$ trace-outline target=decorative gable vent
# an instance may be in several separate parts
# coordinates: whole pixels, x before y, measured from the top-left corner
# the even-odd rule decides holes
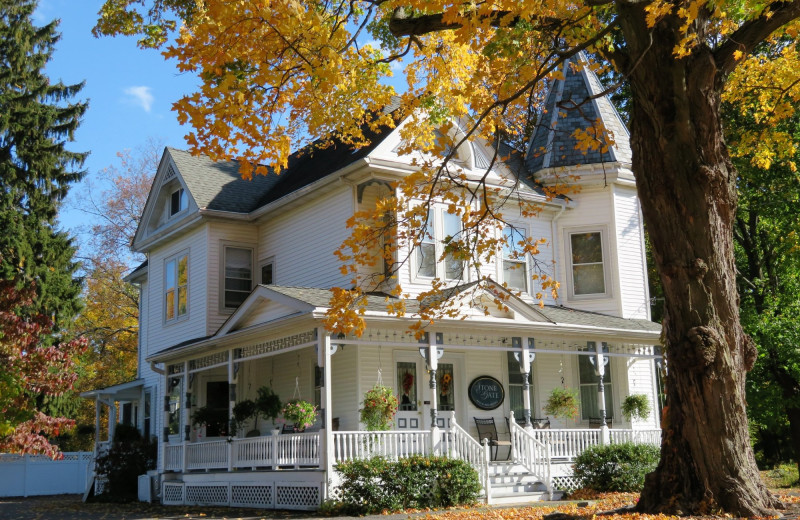
[[[175,176],[175,172],[171,164],[170,166],[169,164],[166,174],[164,178],[164,182],[169,180]]]

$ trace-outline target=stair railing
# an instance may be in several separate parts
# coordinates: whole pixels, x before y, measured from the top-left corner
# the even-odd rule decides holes
[[[541,480],[545,486],[548,494],[552,497],[553,492],[552,483],[552,463],[551,450],[549,442],[543,443],[535,438],[531,432],[518,425],[514,417],[513,411],[510,415],[509,425],[512,447],[516,463],[521,465],[529,472]]]
[[[486,438],[482,446],[465,430],[456,422],[455,417],[452,417],[449,433],[450,437],[448,444],[449,451],[448,456],[452,458],[457,458],[465,461],[475,468],[478,473],[481,484],[485,492],[486,500],[486,504],[491,504],[490,463],[490,449]]]

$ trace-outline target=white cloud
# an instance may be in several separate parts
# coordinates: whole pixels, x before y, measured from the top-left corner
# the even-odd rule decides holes
[[[132,86],[124,89],[124,93],[128,96],[130,101],[140,106],[144,111],[149,113],[154,101],[154,97],[151,92],[151,87],[145,86]]]

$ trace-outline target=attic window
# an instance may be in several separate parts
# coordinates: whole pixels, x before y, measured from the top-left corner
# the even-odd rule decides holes
[[[172,192],[170,200],[170,217],[184,210],[188,207],[188,198],[184,188],[180,188]]]

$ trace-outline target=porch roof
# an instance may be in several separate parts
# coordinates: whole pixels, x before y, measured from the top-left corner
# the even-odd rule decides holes
[[[135,400],[141,398],[141,389],[145,383],[144,379],[139,378],[131,381],[110,386],[105,388],[84,392],[80,394],[81,397],[95,399],[105,397],[110,397],[117,401],[122,401]]]
[[[258,285],[248,298],[214,335],[192,339],[176,344],[148,357],[147,361],[160,362],[175,359],[202,349],[228,346],[232,347],[241,340],[293,323],[304,328],[319,326],[319,321],[328,309],[331,293],[329,289],[268,285]],[[530,329],[531,334],[568,334],[573,333],[583,336],[594,334],[604,337],[617,336],[630,340],[637,339],[645,342],[656,341],[661,330],[661,324],[641,319],[628,319],[560,306],[546,305],[542,307],[529,304],[498,284],[490,280],[467,284],[448,290],[444,298],[468,294],[469,290],[503,292],[508,306],[526,317],[523,321],[507,320],[474,316],[475,324],[482,327],[489,321],[498,328]],[[390,320],[400,322],[416,319],[412,316],[400,317],[389,315],[386,309],[388,302],[397,299],[381,294],[367,294],[366,298],[366,320]],[[270,321],[260,322],[248,321],[248,312],[264,299],[278,301],[286,306],[288,314],[282,318],[271,317]],[[426,303],[409,298],[405,301],[407,314],[413,315]],[[439,324],[446,329],[456,322],[463,328],[464,321],[444,318]]]

